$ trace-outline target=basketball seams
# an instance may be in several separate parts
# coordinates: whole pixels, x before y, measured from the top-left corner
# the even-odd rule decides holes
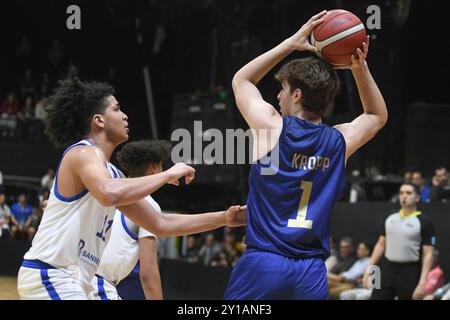
[[[316,34],[316,35],[320,34],[320,32],[330,21],[330,20],[338,17],[342,15],[347,14],[352,15],[356,17],[360,20],[360,23],[362,23],[358,16],[353,15],[351,12],[346,11],[338,14],[334,16],[329,17],[327,20],[328,21],[323,22],[322,24],[318,26],[318,30],[312,32]],[[318,40],[315,36],[316,41],[324,41],[328,39],[333,36],[331,36],[324,39],[320,40]],[[345,31],[344,29],[343,31]]]
[[[347,38],[351,36],[356,35],[364,31],[365,34],[365,29],[363,25],[363,28],[354,32],[350,33],[346,35],[341,38],[337,38],[336,40],[329,43],[323,44],[324,41],[320,42],[316,41],[316,46],[321,50],[322,50],[329,46],[342,41]],[[348,31],[352,29],[349,29],[345,31]],[[338,35],[333,35],[336,36]]]
[[[343,40],[347,38],[358,34],[364,32],[365,34],[365,29],[363,29],[348,35],[338,40],[339,41]],[[347,55],[353,52],[353,50],[347,53],[339,54],[331,54],[325,53],[328,57],[328,55],[333,56],[342,56]],[[325,46],[321,49],[321,51],[330,46],[337,43],[337,41],[335,42],[333,42]]]
[[[320,25],[318,26],[318,30],[316,32],[318,35],[320,32],[326,25],[329,21],[331,19],[339,16],[345,14],[350,13],[347,11],[339,13],[338,13],[334,15],[328,17],[326,21],[325,21]],[[316,41],[318,41],[317,38]],[[314,31],[313,32],[314,34]]]

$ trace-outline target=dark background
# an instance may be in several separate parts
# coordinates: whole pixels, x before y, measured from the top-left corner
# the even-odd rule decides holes
[[[372,4],[380,5],[382,21],[381,30],[367,30],[372,37],[368,62],[374,77],[383,93],[389,109],[389,121],[385,128],[349,161],[347,172],[358,169],[364,177],[372,166],[383,175],[400,175],[403,169],[412,165],[419,166],[429,178],[436,166],[449,164],[450,150],[447,146],[450,135],[450,106],[447,75],[449,70],[448,21],[445,11],[427,1],[299,1],[291,0],[269,1],[264,0],[78,1],[17,1],[0,3],[0,33],[2,41],[0,52],[0,99],[4,98],[9,90],[17,90],[26,68],[32,69],[34,81],[38,84],[44,72],[50,72],[52,83],[64,76],[69,63],[78,66],[82,79],[109,81],[115,86],[118,99],[130,119],[130,140],[151,138],[151,130],[145,95],[142,69],[145,64],[149,66],[154,97],[159,138],[169,139],[172,131],[196,120],[203,120],[203,128],[247,128],[235,106],[230,89],[232,76],[241,66],[256,56],[271,48],[295,32],[312,15],[323,9],[343,8],[353,12],[365,22],[369,16],[365,9]],[[61,150],[54,150],[47,143],[42,146],[0,142],[0,170],[5,174],[19,174],[35,177],[43,176],[49,166],[56,166]],[[198,190],[186,191],[228,201],[245,199],[247,166],[208,167],[199,164]],[[340,73],[343,85],[332,113],[323,120],[330,125],[351,120],[362,111],[351,74],[347,71]],[[274,80],[272,72],[259,84],[265,99],[275,105],[279,84]],[[63,58],[58,68],[52,70],[47,61],[47,51],[55,38],[63,45]],[[66,7],[76,3],[81,9],[81,30],[67,30],[66,25]],[[16,49],[23,36],[28,37],[32,50],[31,58],[25,63],[17,57]],[[213,99],[227,103],[226,118],[210,110]],[[193,100],[204,108],[201,114],[185,114],[188,103]],[[164,30],[165,37],[160,43],[158,51],[154,49],[157,29]],[[143,45],[138,45],[136,19],[140,19]],[[402,8],[409,4],[410,9],[402,16]],[[296,53],[288,58],[307,55],[309,53]],[[115,77],[109,75],[109,68],[115,68]],[[33,163],[23,156],[33,154]]]

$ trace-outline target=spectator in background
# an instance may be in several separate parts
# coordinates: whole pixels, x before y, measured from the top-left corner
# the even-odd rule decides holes
[[[33,208],[33,213],[31,217],[31,220],[30,225],[28,229],[28,241],[32,241],[37,231],[39,226],[42,219],[43,212],[45,209],[48,200],[43,200],[43,201],[40,206],[40,208]]]
[[[204,245],[201,248],[199,252],[199,256],[200,260],[203,264],[203,265],[208,266],[210,265],[213,258],[222,251],[223,248],[222,245],[215,240],[214,234],[210,233],[206,236]]]
[[[445,278],[443,270],[440,268],[439,261],[439,254],[438,250],[435,249],[433,253],[433,262],[431,271],[428,274],[425,286],[425,293],[427,296],[432,294],[437,290],[443,286],[445,282]]]
[[[17,122],[16,115],[18,111],[18,101],[14,93],[10,92],[5,98],[2,103],[0,115],[0,136],[2,139],[11,138],[15,137]]]
[[[446,200],[450,197],[449,174],[448,170],[444,167],[440,167],[435,170],[435,174],[432,178],[432,185],[430,193],[430,201],[442,201]]]
[[[25,100],[24,105],[24,106],[21,111],[22,112],[25,119],[28,120],[33,120],[35,117],[35,108],[33,98],[31,95],[28,95]]]
[[[34,123],[34,116],[35,114],[33,98],[32,96],[27,96],[25,100],[24,106],[19,111],[17,114],[18,126],[17,125],[18,131],[18,136],[19,140],[25,141],[29,142],[34,140],[36,136],[36,131]]]
[[[245,253],[247,246],[245,242],[246,237],[244,234],[239,242],[238,240],[234,245],[235,250],[236,248],[237,254],[240,257]]]
[[[210,266],[215,267],[227,267],[229,266],[229,262],[227,257],[227,253],[223,250],[222,250],[214,256],[210,263]]]
[[[36,85],[33,80],[32,70],[28,69],[24,72],[24,77],[20,85],[20,91],[21,99],[25,99],[28,96],[34,96],[36,93]]]
[[[331,237],[330,240],[330,256],[326,259],[325,264],[327,271],[329,272],[333,266],[334,267],[337,264],[338,260],[338,254],[339,254],[337,250],[336,241],[335,237]]]
[[[195,263],[199,262],[198,249],[196,242],[195,236],[191,235],[187,236],[186,253],[181,256],[182,261],[184,261],[190,263]]]
[[[7,96],[3,101],[2,106],[2,114],[14,115],[15,116],[17,114],[18,110],[18,105],[19,103],[17,98],[14,92],[9,92]]]
[[[37,120],[44,121],[47,115],[46,109],[49,103],[49,99],[47,98],[42,98],[37,104],[35,108],[35,116],[34,116]]]
[[[55,172],[53,168],[50,168],[47,173],[47,174],[43,176],[41,180],[41,184],[42,188],[50,190],[53,186],[55,176]]]
[[[10,230],[9,226],[11,217],[11,212],[9,207],[6,203],[6,197],[4,193],[0,193],[0,238],[9,238],[10,236]]]
[[[239,259],[240,257],[237,251],[232,244],[233,243],[228,242],[224,242],[224,252],[226,256],[227,261],[228,261],[227,265],[230,266],[234,266]]]
[[[329,290],[330,297],[335,300],[338,300],[341,292],[354,288],[362,283],[362,279],[363,275],[369,264],[370,257],[372,248],[372,245],[367,242],[363,241],[358,246],[357,253],[358,259],[351,267],[348,271],[343,272],[339,274],[328,273],[327,278]]]
[[[46,96],[45,98],[40,99],[35,108],[35,116],[36,122],[35,120],[36,132],[36,142],[42,142],[46,138],[44,134],[44,122],[47,115],[46,108],[47,108],[49,104],[49,100]]]
[[[421,201],[422,203],[426,203],[430,202],[430,193],[431,189],[430,187],[425,185],[425,180],[422,172],[418,170],[417,170],[413,172],[412,177],[412,183],[418,186],[420,190],[421,194]]]
[[[423,299],[426,300],[450,300],[450,283],[447,283],[447,284],[441,287],[435,291],[430,295],[428,295]]]
[[[48,74],[47,72],[43,74],[42,79],[40,85],[39,93],[40,97],[44,97],[44,98],[48,96],[50,92],[51,86],[52,86],[49,73]]]
[[[26,195],[22,193],[19,195],[18,202],[13,205],[11,209],[12,216],[11,217],[12,222],[11,231],[12,237],[15,239],[20,239],[23,235],[29,240],[30,229],[32,218],[31,218],[33,211],[32,206],[27,203]]]
[[[50,190],[46,188],[44,188],[38,197],[39,204],[41,207],[44,201],[49,199],[50,194]]]
[[[352,265],[357,261],[354,250],[354,244],[352,238],[346,237],[340,240],[339,253],[337,263],[332,267],[328,273],[335,274],[340,274],[350,269]]]

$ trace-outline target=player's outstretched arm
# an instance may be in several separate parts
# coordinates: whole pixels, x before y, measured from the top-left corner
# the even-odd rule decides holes
[[[141,227],[161,237],[166,237],[179,236],[210,231],[224,226],[235,227],[246,225],[246,206],[231,206],[228,210],[201,214],[167,214],[161,215],[145,200],[140,201],[126,206],[119,207],[119,210]]]
[[[282,60],[295,50],[302,51],[317,51],[317,49],[309,43],[309,37],[314,27],[323,22],[321,18],[327,11],[323,11],[313,17],[295,34],[274,48],[258,57],[253,60],[239,70],[234,76],[232,83],[233,90],[238,108],[251,129],[278,129],[282,127],[282,118],[273,106],[264,101],[256,85],[262,78]]]
[[[363,107],[364,113],[349,123],[342,124],[335,126],[344,136],[346,143],[346,160],[362,146],[373,138],[379,130],[383,128],[387,121],[388,117],[388,111],[383,97],[376,83],[371,74],[366,61],[369,45],[369,37],[367,37],[367,42],[363,44],[363,50],[357,49],[357,56],[352,56],[352,64],[342,69],[351,69],[353,75],[355,80]]]
[[[103,205],[107,207],[117,206],[121,206],[136,202],[144,198],[148,195],[154,192],[167,183],[178,185],[178,179],[184,176],[188,184],[195,178],[195,169],[182,163],[178,163],[169,169],[159,174],[136,178],[132,178],[112,179],[105,166],[106,159],[101,151],[97,148],[88,146],[77,148],[76,152],[71,152],[67,155],[68,165],[79,179],[84,187]]]

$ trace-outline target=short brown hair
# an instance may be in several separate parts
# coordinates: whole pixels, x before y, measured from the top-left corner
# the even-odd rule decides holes
[[[337,73],[327,62],[315,57],[307,57],[309,58],[296,59],[289,62],[282,67],[274,77],[279,81],[287,81],[292,91],[299,88],[302,92],[301,102],[302,106],[305,110],[316,114],[322,116],[331,105],[340,87],[340,82]]]

